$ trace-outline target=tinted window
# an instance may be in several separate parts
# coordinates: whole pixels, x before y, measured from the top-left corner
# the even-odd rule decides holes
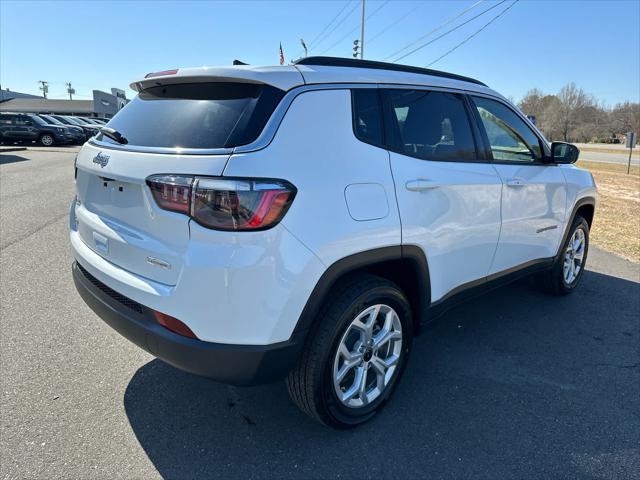
[[[152,87],[143,91],[121,110],[109,123],[109,127],[115,129],[125,137],[130,145],[177,148],[212,148],[231,147],[249,143],[256,139],[284,93],[276,88],[264,85],[231,83],[192,83]],[[98,139],[106,142],[115,143],[107,137],[99,134]]]
[[[23,126],[28,125],[33,125],[33,123],[30,119],[25,116],[20,115],[15,117],[14,124]]]
[[[500,102],[481,97],[473,97],[476,105],[490,144],[494,160],[503,161],[528,162],[540,161],[542,157],[540,145],[538,138],[534,133],[518,115],[505,105]]]
[[[354,131],[357,138],[364,142],[380,146],[383,145],[382,128],[382,119],[379,98],[377,89],[352,89],[353,113]]]
[[[416,90],[389,90],[384,93],[388,107],[388,117],[389,132],[393,140],[394,149],[407,155],[430,160],[449,161],[467,161],[476,159],[475,144],[463,97],[452,93]]]
[[[0,115],[0,124],[10,125],[13,124],[13,116],[9,115]]]

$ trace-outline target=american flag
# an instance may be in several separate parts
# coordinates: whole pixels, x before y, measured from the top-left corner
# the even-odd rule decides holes
[[[280,44],[279,50],[280,58],[280,65],[284,65],[285,61],[285,60],[281,43]]]

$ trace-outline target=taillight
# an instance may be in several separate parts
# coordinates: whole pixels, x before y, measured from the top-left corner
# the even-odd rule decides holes
[[[155,175],[147,178],[147,183],[159,207],[163,209],[178,212],[189,214],[191,206],[191,194],[193,181],[193,177],[170,175]]]
[[[211,177],[195,177],[175,175],[153,175],[146,180],[159,207],[168,210],[188,214],[198,223],[208,228],[229,231],[255,231],[273,227],[282,219],[295,197],[296,189],[289,183],[282,180]]]
[[[152,72],[145,75],[144,79],[160,76],[174,75],[178,73],[178,69],[170,69],[172,70],[167,70],[156,72]]]

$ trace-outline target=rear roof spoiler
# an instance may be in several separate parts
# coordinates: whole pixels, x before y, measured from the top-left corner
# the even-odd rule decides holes
[[[143,78],[129,85],[133,90],[139,92],[147,88],[154,86],[183,83],[220,82],[233,82],[242,83],[265,84],[273,86],[284,91],[304,84],[304,78],[295,66],[266,66],[262,67],[245,65],[237,65],[235,66],[207,67],[184,68],[169,70],[148,74]]]

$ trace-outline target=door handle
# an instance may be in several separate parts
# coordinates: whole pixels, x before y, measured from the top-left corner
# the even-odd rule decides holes
[[[414,180],[410,180],[406,182],[405,186],[407,190],[412,191],[422,191],[439,187],[440,185],[430,180],[426,179],[416,179]]]
[[[511,178],[506,181],[506,185],[512,187],[518,187],[525,186],[526,184],[525,180],[521,178],[517,177],[515,178]]]

